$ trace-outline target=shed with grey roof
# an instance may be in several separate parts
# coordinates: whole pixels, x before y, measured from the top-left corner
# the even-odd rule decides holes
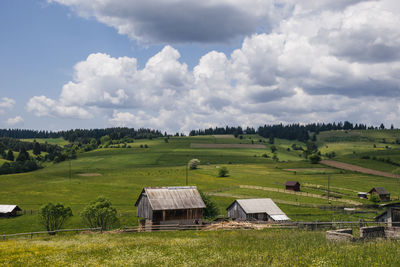
[[[203,201],[198,191],[196,186],[180,186],[176,187],[155,187],[157,188],[148,187],[144,188],[138,198],[135,204],[137,208],[137,217],[145,218],[145,219],[150,220],[154,223],[189,220],[190,221],[202,219],[203,215],[203,210],[206,206]]]
[[[22,211],[21,210],[17,205],[0,205],[0,216],[5,217],[9,217],[16,216],[18,211]]]
[[[260,198],[258,199],[243,199],[235,200],[227,209],[228,213],[228,217],[239,220],[244,220],[251,221],[249,220],[266,221],[287,221],[291,219],[276,205],[272,199],[268,198]]]

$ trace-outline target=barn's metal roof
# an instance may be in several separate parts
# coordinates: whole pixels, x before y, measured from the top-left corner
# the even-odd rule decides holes
[[[149,188],[151,187],[144,188],[135,205],[137,206],[142,196],[147,196],[153,211],[160,210],[190,209],[199,208],[204,208],[206,207],[198,191],[196,186],[178,186],[176,187],[169,187]]]
[[[227,209],[228,209],[236,202],[240,205],[246,214],[259,213],[266,213],[270,216],[275,220],[289,220],[289,219],[283,211],[276,205],[272,199],[268,198],[261,198],[259,199],[241,199],[237,200],[230,205]],[[277,219],[275,219],[271,216],[276,216]]]
[[[16,205],[0,205],[0,213],[8,213],[12,212],[14,209],[18,209],[16,210],[18,211],[22,210]]]

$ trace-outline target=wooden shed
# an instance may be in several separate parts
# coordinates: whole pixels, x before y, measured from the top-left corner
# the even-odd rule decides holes
[[[0,216],[3,217],[11,217],[16,216],[18,211],[22,211],[21,210],[17,205],[0,205]]]
[[[300,191],[300,183],[297,181],[287,181],[285,184],[286,191],[287,190],[296,191]]]
[[[374,194],[378,195],[382,202],[383,201],[390,201],[390,194],[385,188],[381,187],[373,187],[368,193],[372,195],[373,194]]]
[[[149,220],[154,224],[162,224],[166,222],[170,223],[175,222],[190,221],[192,222],[203,218],[203,209],[206,207],[198,191],[196,186],[182,186],[180,187],[158,187],[154,188],[148,187],[144,188],[138,198],[135,204],[137,208],[137,216]]]
[[[386,211],[379,215],[374,218],[376,221],[381,222],[387,222],[389,227],[400,227],[400,202],[396,202],[398,203],[394,203],[379,205],[382,207],[386,207],[387,209]]]
[[[243,220],[250,221],[254,220],[259,221],[286,221],[290,220],[282,210],[269,198],[261,198],[259,199],[243,199],[235,200],[227,209],[228,213],[228,217],[238,220]]]

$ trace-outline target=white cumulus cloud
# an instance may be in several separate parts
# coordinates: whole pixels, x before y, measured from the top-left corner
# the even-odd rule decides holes
[[[264,19],[269,16],[270,4],[283,11],[273,19],[277,22],[269,31],[250,34],[246,33],[241,46],[228,55],[214,50],[202,56],[193,70],[181,61],[179,51],[168,44],[148,60],[143,68],[139,68],[136,58],[124,57],[116,58],[106,54],[94,53],[75,65],[73,79],[63,86],[58,99],[50,99],[45,96],[35,96],[28,101],[27,109],[39,116],[90,118],[94,116],[91,110],[97,110],[107,117],[107,123],[116,126],[147,127],[186,131],[195,128],[229,125],[244,125],[257,126],[265,123],[351,120],[364,123],[377,124],[381,122],[399,124],[400,72],[400,32],[398,14],[400,7],[394,0],[370,1],[335,1],[331,0],[317,1],[272,0],[268,1],[254,1],[254,5],[239,12],[253,12]],[[131,13],[134,6],[146,7],[152,4],[168,5],[157,1],[136,2],[111,1],[57,0],[57,2],[73,7],[80,15],[94,16],[99,20],[107,19],[109,24],[136,39],[163,40],[160,35],[148,36],[137,27],[141,22]],[[210,0],[195,4],[189,1],[182,8],[190,4],[214,9],[219,5],[216,1]],[[231,1],[225,0],[219,4],[237,8],[245,2],[237,0]],[[120,21],[122,12],[126,17]],[[176,0],[172,5],[183,2]],[[206,11],[203,18],[208,19]],[[120,30],[122,24],[127,27]],[[233,24],[232,31],[236,31]]]
[[[16,126],[22,124],[24,121],[22,117],[20,116],[15,116],[17,117],[7,119],[6,124],[9,126]]]

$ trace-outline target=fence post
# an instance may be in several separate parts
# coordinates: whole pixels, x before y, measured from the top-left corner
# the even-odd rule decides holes
[[[33,233],[31,231],[31,239],[33,239]]]
[[[3,241],[5,241],[5,234],[3,234]]]

